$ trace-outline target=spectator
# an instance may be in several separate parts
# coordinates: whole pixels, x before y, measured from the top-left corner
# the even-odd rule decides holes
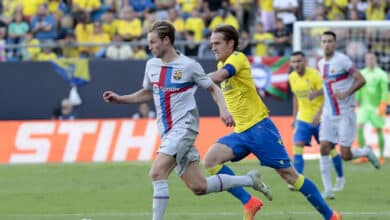
[[[231,12],[227,9],[219,9],[218,11],[218,15],[213,18],[208,28],[212,31],[213,30],[219,25],[225,24],[227,25],[231,25],[237,29],[238,30],[239,30],[239,26],[237,18],[231,14]]]
[[[101,1],[99,0],[72,0],[72,12],[77,12],[82,11],[88,14],[89,15],[91,15],[92,12],[97,10],[100,9],[101,5]]]
[[[23,15],[20,13],[16,13],[14,16],[14,20],[9,24],[8,29],[8,44],[14,44],[18,45],[22,43],[24,36],[29,30],[29,26],[27,22],[23,21]],[[22,52],[18,49],[11,49],[8,54],[8,57],[13,57],[19,50],[19,54]]]
[[[57,37],[57,25],[56,21],[52,15],[48,14],[47,5],[43,4],[39,6],[37,14],[32,18],[31,23],[31,28],[32,32],[37,39],[42,40],[55,40]]]
[[[57,59],[57,57],[56,53],[53,52],[53,50],[55,47],[56,46],[54,42],[45,42],[46,46],[42,48],[42,52],[37,55],[37,61],[49,61]]]
[[[137,13],[137,17],[144,19],[146,13],[150,12],[155,10],[155,6],[153,2],[153,0],[123,0],[123,7],[131,7]]]
[[[182,39],[184,39],[185,26],[185,22],[184,21],[179,15],[179,13],[177,9],[173,8],[172,7],[169,11],[169,20],[174,26],[176,31],[175,35],[176,34],[175,38],[179,40]]]
[[[184,47],[184,54],[187,56],[193,57],[197,56],[198,52],[198,50],[199,46],[195,43],[194,36],[194,32],[192,31],[187,31],[185,34],[186,45]]]
[[[67,5],[61,0],[48,0],[48,9],[49,13],[54,14],[59,12],[63,15],[65,15],[69,14],[70,11]]]
[[[156,15],[154,11],[149,11],[151,12],[146,12],[145,14],[145,18],[142,25],[142,35],[146,37],[149,30],[151,26],[156,20]]]
[[[276,20],[276,28],[273,32],[274,38],[274,42],[275,54],[273,55],[280,56],[289,56],[291,53],[291,32],[286,27],[282,19],[278,18]]]
[[[77,22],[75,29],[76,41],[80,44],[84,43],[88,43],[91,35],[93,34],[93,25],[89,23],[89,17],[87,13],[82,11],[80,11],[75,14]],[[83,57],[89,57],[88,48],[84,46],[80,46],[82,47],[79,47],[80,55]]]
[[[17,7],[17,8],[20,7],[23,15],[23,18],[27,21],[31,21],[32,17],[36,15],[40,9],[38,8],[46,2],[46,0],[39,0],[31,1],[21,0],[23,1],[18,1],[19,3]],[[17,0],[12,0],[15,1]]]
[[[131,8],[127,7],[128,8],[123,8],[120,13],[120,18],[121,19],[116,22],[115,23],[117,32],[119,33],[124,40],[125,41],[129,41],[140,38],[142,34],[142,25],[141,21],[137,16],[136,12]]]
[[[199,42],[202,40],[203,32],[205,28],[205,24],[203,19],[200,17],[199,12],[195,10],[196,11],[192,11],[191,15],[192,16],[185,20],[185,30],[188,31],[193,31],[195,35],[194,34],[194,38],[195,42]]]
[[[74,111],[74,107],[71,102],[68,98],[64,98],[61,102],[61,106],[58,108],[54,109],[53,114],[54,119],[65,120],[72,120],[76,119],[76,115]]]
[[[301,12],[303,17],[303,20],[315,20],[310,17],[313,15],[313,11],[315,11],[316,10],[318,5],[322,5],[322,0],[303,0],[300,2],[302,6]]]
[[[356,10],[358,13],[360,20],[365,20],[365,13],[367,6],[368,5],[366,0],[350,0],[350,3],[348,5],[349,12],[351,10]]]
[[[109,10],[102,15],[103,31],[112,39],[117,32],[117,30],[115,24],[116,20],[113,11]]]
[[[264,31],[267,32],[271,31],[275,29],[275,13],[273,5],[273,0],[259,0],[259,5],[260,10],[259,11],[261,20],[256,22],[262,22],[264,26]]]
[[[274,37],[271,33],[267,32],[264,31],[264,27],[262,23],[261,22],[256,25],[256,31],[254,35],[253,36],[253,40],[256,45],[255,56],[263,57],[264,56],[268,55],[269,47],[269,43],[273,42]]]
[[[148,56],[143,46],[139,45],[135,45],[133,48],[133,57],[131,58],[138,60],[144,60],[148,58]]]
[[[107,48],[106,55],[107,58],[117,60],[122,60],[129,59],[133,56],[133,52],[131,48],[128,44],[123,44],[123,42],[122,38],[119,34],[115,34],[113,38],[113,43],[116,43],[116,45],[111,45]]]
[[[368,0],[368,5],[366,9],[365,15],[367,20],[384,20],[386,15],[386,4],[385,0]]]
[[[132,115],[132,119],[152,118],[154,118],[156,117],[156,113],[152,110],[150,108],[148,104],[149,103],[141,103],[139,106],[138,111]]]
[[[348,0],[323,0],[323,3],[324,5],[327,9],[327,19],[330,20],[338,20],[337,18],[345,19],[345,14],[346,8],[348,5]]]
[[[198,50],[198,58],[215,58],[215,54],[214,53],[211,49],[209,42],[209,38],[211,34],[211,32],[206,29],[203,34],[203,39],[200,43]]]
[[[184,19],[188,18],[191,14],[192,11],[197,10],[198,12],[200,5],[200,1],[198,0],[178,0],[176,1],[180,8],[182,12],[182,15]]]
[[[110,43],[110,39],[108,35],[103,31],[102,24],[100,21],[95,21],[93,25],[93,33],[90,37],[88,41],[89,41],[89,43],[101,44],[105,44]],[[92,56],[98,58],[104,57],[104,56],[106,52],[106,46],[91,46],[93,47],[89,47],[89,53],[92,58]]]
[[[314,13],[312,13],[309,17],[308,15],[307,20],[311,20],[313,21],[320,20],[318,21],[326,20],[326,9],[324,5],[320,4],[318,4],[315,9]]]
[[[252,45],[250,44],[250,40],[249,33],[247,31],[243,30],[240,34],[239,44],[239,48],[241,52],[242,52],[247,56],[252,56]]]
[[[276,15],[276,17],[282,19],[283,23],[284,23],[287,30],[291,33],[293,29],[293,23],[297,20],[296,13],[297,15],[299,5],[297,0],[275,0],[273,1],[273,5]]]
[[[70,32],[73,32],[74,24],[73,18],[69,15],[66,15],[62,17],[60,21],[60,28],[59,30],[57,39],[64,39],[66,35]]]
[[[154,0],[154,2],[156,9],[156,15],[158,20],[167,20],[168,18],[168,10],[172,8],[175,8],[176,1],[174,0]]]
[[[14,18],[15,13],[17,6],[18,8],[19,3],[18,1],[12,0],[2,0],[3,7],[2,10],[2,17],[5,23],[10,23]]]
[[[27,32],[24,36],[23,46],[22,53],[22,59],[25,60],[37,60],[37,57],[41,50],[39,46],[40,42],[38,39],[33,38],[33,34],[31,32]]]
[[[76,45],[76,38],[74,33],[72,32],[68,32],[63,40],[60,40],[59,42],[61,49],[62,57],[65,58],[78,58],[80,57],[80,53],[78,47],[74,46]]]

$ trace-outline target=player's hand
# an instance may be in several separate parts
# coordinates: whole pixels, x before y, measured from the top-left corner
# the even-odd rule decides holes
[[[222,110],[224,111],[221,111],[220,115],[221,119],[225,125],[225,126],[230,127],[234,127],[235,125],[234,119],[233,118],[230,112],[226,110]]]
[[[336,92],[334,95],[336,98],[342,100],[349,96],[348,92]]]
[[[112,103],[120,103],[119,99],[119,95],[114,92],[110,91],[105,91],[103,94],[103,98],[105,102]]]

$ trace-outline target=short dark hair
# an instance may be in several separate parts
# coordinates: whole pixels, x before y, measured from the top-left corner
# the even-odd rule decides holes
[[[295,56],[300,55],[303,57],[305,57],[305,56],[304,52],[300,51],[296,51],[292,53],[291,56]]]
[[[170,40],[172,45],[174,44],[175,38],[175,29],[173,25],[170,22],[166,21],[157,21],[153,23],[150,28],[149,33],[154,32],[156,32],[159,38],[162,40],[166,37],[168,37]]]
[[[215,33],[222,33],[224,37],[224,40],[227,41],[233,40],[234,42],[234,44],[233,49],[236,50],[238,49],[239,43],[239,35],[237,30],[231,25],[219,25],[221,26],[217,26],[213,31]]]
[[[333,37],[336,42],[336,34],[332,31],[327,31],[323,32],[322,36],[326,35],[330,35],[333,36]]]

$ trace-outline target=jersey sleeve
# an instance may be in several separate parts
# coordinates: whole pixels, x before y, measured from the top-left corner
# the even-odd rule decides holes
[[[152,90],[151,79],[150,81],[149,74],[148,74],[150,67],[149,69],[150,64],[149,66],[149,61],[148,61],[145,68],[145,72],[143,82],[143,88],[148,90]]]
[[[224,69],[228,72],[229,78],[231,77],[240,71],[241,65],[239,53],[235,52],[229,56],[225,63],[222,67]]]
[[[346,72],[348,72],[350,74],[355,74],[353,73],[357,72],[357,70],[352,61],[350,58],[344,55],[343,57],[343,61],[342,62],[344,66]]]
[[[323,88],[323,81],[321,76],[319,72],[318,71],[313,69],[313,86],[315,90],[319,90]]]
[[[193,73],[193,79],[194,81],[199,87],[204,88],[209,88],[212,84],[213,83],[211,79],[206,75],[201,65],[197,62],[193,62],[189,67],[189,71],[192,71]]]

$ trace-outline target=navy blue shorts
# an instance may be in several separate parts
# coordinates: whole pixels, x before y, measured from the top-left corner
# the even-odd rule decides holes
[[[305,144],[305,146],[311,146],[311,140],[313,136],[318,144],[319,142],[319,129],[320,125],[313,126],[311,123],[308,123],[303,121],[297,120],[295,124],[295,126],[293,140],[294,143],[300,142],[304,142]]]

